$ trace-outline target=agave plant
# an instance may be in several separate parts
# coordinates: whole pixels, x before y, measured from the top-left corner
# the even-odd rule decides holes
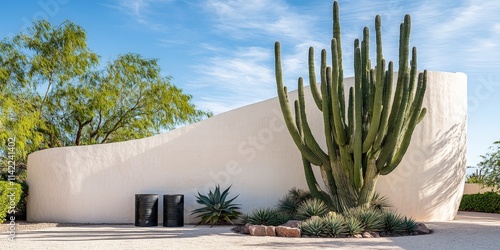
[[[326,235],[332,237],[336,237],[347,234],[347,229],[345,223],[345,219],[343,215],[337,213],[331,212],[329,213],[322,218],[324,218],[325,226],[325,231]]]
[[[361,222],[355,217],[347,217],[345,221],[346,231],[347,234],[352,236],[363,232],[363,226]]]
[[[348,209],[347,216],[354,217],[360,221],[365,231],[383,231],[385,227],[385,214],[381,211],[376,209],[363,207],[356,207],[349,210]]]
[[[278,213],[276,209],[267,207],[265,208],[258,208],[253,210],[250,214],[246,215],[246,222],[247,222],[254,225],[274,225],[278,223]]]
[[[293,188],[288,191],[288,193],[281,199],[280,199],[277,205],[278,210],[281,212],[291,215],[292,217],[296,217],[297,211],[300,204],[309,199],[313,198],[310,192],[308,191],[303,190],[301,189]]]
[[[321,217],[314,217],[312,218],[301,222],[299,225],[300,230],[303,235],[312,236],[317,236],[315,237],[323,236],[327,235],[327,226],[325,222],[325,219]]]
[[[305,201],[301,204],[297,210],[297,218],[302,219],[307,219],[313,216],[323,216],[329,212],[328,209],[327,205],[321,200],[317,199],[310,199]]]
[[[385,213],[385,230],[388,232],[392,233],[405,232],[413,230],[416,226],[416,222],[414,227],[412,229],[411,223],[413,220],[399,214],[392,212],[388,211],[386,212]]]
[[[210,190],[207,196],[201,195],[198,191],[197,202],[197,203],[203,205],[203,207],[193,210],[191,214],[200,214],[196,218],[201,218],[201,221],[197,224],[210,224],[210,225],[231,223],[241,215],[239,204],[231,204],[239,195],[238,195],[233,198],[226,200],[229,193],[230,186],[221,193],[219,184],[217,185],[214,192]]]

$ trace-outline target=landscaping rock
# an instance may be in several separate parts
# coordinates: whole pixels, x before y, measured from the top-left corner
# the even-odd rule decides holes
[[[260,225],[250,225],[249,227],[249,231],[250,235],[255,236],[266,236],[267,234],[266,226]]]
[[[246,234],[250,234],[249,227],[253,224],[248,223],[246,224],[245,224],[243,233]]]
[[[374,238],[380,238],[380,234],[377,232],[370,232],[370,233],[373,237]]]
[[[362,237],[365,238],[374,238],[372,234],[369,232],[363,232]]]
[[[281,226],[294,228],[298,228],[298,227],[300,223],[300,221],[298,220],[290,220],[285,223],[286,224],[281,225]]]
[[[299,228],[296,228],[284,226],[279,226],[275,228],[276,234],[277,236],[282,237],[301,237],[301,232]]]
[[[356,238],[362,238],[364,237],[360,234],[354,234],[353,237]]]
[[[268,226],[264,227],[266,228],[266,236],[274,236],[272,237],[276,236],[275,227],[273,226]]]
[[[418,221],[417,226],[415,230],[418,234],[429,234],[430,232],[430,231],[426,226],[424,223],[419,222]]]

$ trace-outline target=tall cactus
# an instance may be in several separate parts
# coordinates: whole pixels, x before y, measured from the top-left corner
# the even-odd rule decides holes
[[[313,196],[327,202],[337,211],[341,212],[351,207],[360,206],[368,206],[372,198],[379,175],[389,174],[398,166],[409,145],[414,128],[425,117],[426,109],[421,107],[426,87],[427,72],[417,73],[417,50],[413,47],[411,60],[409,64],[410,15],[406,15],[400,27],[399,54],[399,67],[395,87],[393,81],[394,72],[392,60],[387,67],[382,53],[381,18],[377,15],[375,19],[376,43],[376,66],[372,70],[369,55],[369,29],[365,26],[362,41],[354,40],[354,86],[350,87],[347,105],[344,93],[342,56],[338,2],[334,0],[333,9],[333,39],[331,40],[332,66],[327,66],[327,50],[321,50],[320,89],[317,85],[314,61],[314,48],[309,48],[309,82],[315,104],[323,112],[324,128],[327,150],[323,150],[311,132],[305,110],[303,79],[298,78],[298,98],[295,102],[295,119],[290,108],[286,88],[283,84],[281,61],[280,42],[275,43],[275,69],[279,101],[286,125],[295,143],[302,155],[305,174],[308,186]],[[324,191],[319,185],[313,172],[312,165],[319,166],[324,185]]]

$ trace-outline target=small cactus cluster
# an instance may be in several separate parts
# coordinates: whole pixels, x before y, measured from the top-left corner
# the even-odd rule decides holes
[[[408,148],[412,134],[416,126],[425,116],[426,110],[422,105],[426,87],[427,72],[417,72],[417,48],[412,49],[411,61],[409,62],[410,15],[406,15],[400,27],[399,54],[399,66],[395,83],[393,62],[386,63],[382,53],[381,18],[377,15],[375,19],[376,47],[376,61],[373,70],[369,55],[369,28],[365,26],[362,40],[356,39],[354,43],[354,86],[350,87],[348,98],[344,94],[343,72],[339,10],[338,2],[334,0],[333,9],[333,37],[331,41],[332,65],[327,66],[327,50],[321,50],[320,87],[317,86],[313,48],[309,48],[309,82],[314,102],[323,115],[327,151],[323,149],[313,135],[307,119],[302,78],[298,78],[298,100],[294,102],[295,114],[290,109],[286,88],[283,83],[280,46],[278,41],[275,45],[275,69],[279,101],[286,125],[295,143],[302,155],[305,174],[309,190],[314,197],[323,200],[335,210],[341,212],[357,206],[369,206],[379,176],[391,173],[399,164]],[[312,165],[319,166],[325,189],[320,188],[313,172]]]

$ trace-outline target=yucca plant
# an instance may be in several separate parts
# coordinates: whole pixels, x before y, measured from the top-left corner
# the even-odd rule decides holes
[[[313,216],[323,216],[329,212],[328,208],[326,204],[321,200],[317,199],[310,199],[305,201],[301,204],[297,210],[297,218],[303,220],[303,219],[307,219]]]
[[[371,208],[359,207],[355,207],[357,208],[352,208],[347,212],[347,216],[356,218],[361,222],[364,231],[383,231],[385,227],[385,218],[384,213],[379,210],[376,210]]]
[[[254,209],[251,213],[246,216],[246,221],[251,224],[256,225],[278,225],[280,222],[278,217],[279,213],[276,209],[267,207],[265,208],[260,208]]]
[[[388,232],[393,233],[406,232],[408,227],[407,226],[408,217],[389,211],[385,211],[385,230]]]
[[[197,224],[208,224],[212,225],[221,224],[225,224],[229,223],[233,224],[232,221],[238,218],[242,214],[238,210],[240,209],[239,204],[231,204],[239,195],[227,200],[226,199],[229,193],[230,186],[221,193],[219,184],[217,185],[214,192],[210,190],[207,196],[202,195],[198,192],[197,198],[196,202],[204,207],[193,210],[191,214],[200,214],[196,218],[201,218],[201,221]]]
[[[313,218],[303,221],[299,224],[299,227],[301,231],[302,235],[312,236],[316,236],[318,237],[327,235],[327,231],[326,224],[324,218],[320,217],[313,217]]]
[[[347,234],[347,230],[345,224],[345,219],[341,214],[333,213],[335,212],[331,212],[329,213],[322,218],[324,218],[325,228],[325,234],[328,236],[332,237],[336,237]]]
[[[411,231],[415,231],[417,227],[417,223],[416,222],[413,218],[409,218],[405,217],[406,231],[411,232]]]

